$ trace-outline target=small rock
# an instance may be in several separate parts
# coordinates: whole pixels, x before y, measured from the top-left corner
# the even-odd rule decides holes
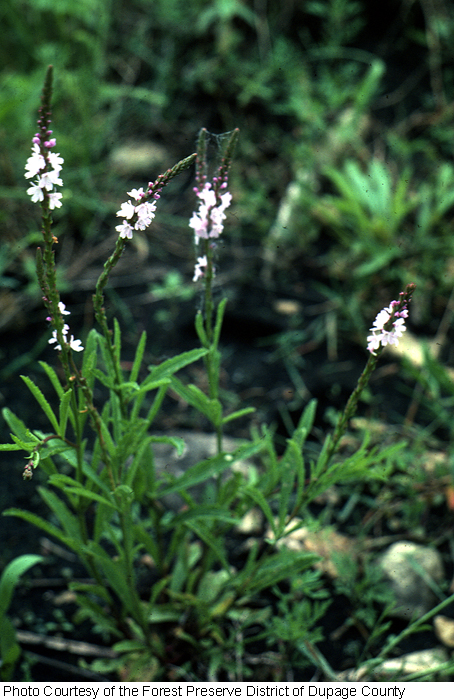
[[[421,672],[429,671],[439,665],[448,662],[448,656],[446,650],[439,648],[434,648],[407,654],[400,657],[388,660],[371,670],[366,666],[362,666],[357,669],[349,669],[338,674],[338,681],[367,681],[384,680],[390,677],[396,677],[396,680],[405,680],[405,675]]]
[[[444,578],[442,559],[438,552],[434,549],[410,542],[402,541],[390,546],[378,561],[386,576],[389,580],[396,599],[396,605],[391,614],[402,619],[410,619],[415,614],[420,617],[431,609],[437,600],[427,580],[431,579],[439,584]]]
[[[435,616],[433,621],[435,633],[438,639],[447,647],[454,648],[454,620],[443,615]]]
[[[156,476],[162,476],[168,473],[171,477],[180,478],[189,468],[202,461],[214,457],[217,453],[216,435],[183,430],[173,437],[184,440],[184,448],[182,454],[178,454],[176,447],[167,443],[153,443],[151,447],[154,454]],[[233,471],[240,472],[247,476],[255,467],[249,460],[237,460],[224,471],[227,475]],[[185,503],[179,494],[175,492],[166,496],[161,499],[164,504],[172,510],[178,511]],[[226,436],[223,440],[223,451],[229,453],[233,452],[245,442]],[[207,480],[190,488],[189,492],[198,500],[202,497],[208,482]]]
[[[355,559],[358,552],[358,545],[357,541],[335,531],[331,528],[322,528],[319,532],[314,532],[305,526],[286,534],[276,542],[277,549],[286,548],[289,550],[299,552],[305,551],[315,553],[321,557],[320,561],[315,563],[315,567],[332,578],[336,578],[339,574],[332,556],[338,554],[347,555]],[[296,518],[287,525],[286,530],[290,530],[302,520]],[[270,527],[265,536],[270,539],[274,536]]]
[[[389,659],[375,669],[373,673],[374,677],[378,676],[382,677],[396,674],[407,675],[420,672],[429,671],[435,667],[448,661],[448,656],[445,650],[441,648],[434,648],[410,653],[394,659]]]

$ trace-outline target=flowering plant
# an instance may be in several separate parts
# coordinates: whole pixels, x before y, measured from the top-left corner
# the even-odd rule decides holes
[[[233,450],[223,450],[223,426],[242,418],[252,410],[247,407],[226,415],[219,394],[221,354],[219,347],[226,298],[217,305],[213,301],[214,245],[221,234],[231,198],[227,179],[239,130],[229,133],[216,173],[207,173],[206,130],[201,130],[196,151],[143,188],[131,190],[118,211],[118,240],[98,280],[92,301],[99,330],[92,328],[84,342],[74,338],[64,318],[69,314],[57,288],[54,247],[59,242],[52,232],[52,210],[62,205],[62,158],[52,150],[57,144],[50,128],[52,71],[50,67],[45,80],[38,126],[26,168],[26,179],[37,178],[27,192],[41,208],[43,245],[37,250],[37,274],[52,331],[50,342],[56,350],[63,369],[63,381],[51,365],[40,362],[56,395],[50,400],[29,377],[22,378],[49,422],[48,432],[29,428],[9,408],[2,411],[13,439],[0,449],[25,451],[27,462],[23,476],[29,481],[39,464],[48,482],[38,490],[53,516],[48,520],[24,509],[10,508],[4,514],[25,519],[76,553],[91,579],[72,582],[68,585],[77,595],[80,619],[89,619],[107,634],[120,658],[115,663],[124,677],[147,668],[147,680],[184,676],[185,670],[176,668],[175,660],[197,651],[198,673],[210,676],[238,653],[238,638],[278,637],[279,618],[269,609],[258,615],[257,598],[262,591],[298,574],[299,592],[293,603],[295,619],[304,620],[305,635],[286,639],[312,660],[318,659],[325,672],[330,668],[314,646],[320,637],[315,624],[326,608],[319,574],[311,570],[317,556],[308,552],[294,552],[275,547],[286,532],[299,528],[309,504],[332,484],[359,478],[385,478],[401,445],[369,450],[366,439],[354,455],[334,461],[342,434],[384,345],[398,342],[414,284],[377,317],[369,342],[370,359],[332,437],[328,437],[315,459],[305,460],[305,442],[315,419],[316,401],[309,402],[282,455],[278,456],[271,431],[265,426]],[[188,222],[201,253],[197,258],[193,279],[204,285],[203,306],[194,320],[201,346],[146,368],[142,368],[147,336],[142,332],[129,372],[121,364],[121,327],[115,318],[110,329],[102,296],[111,272],[135,231],[149,227],[158,211],[157,202],[167,182],[196,161],[196,195],[200,205]],[[168,443],[181,455],[185,444],[179,436],[153,434],[153,424],[169,387],[211,421],[216,438],[217,452],[178,475],[157,472],[154,450],[156,443]],[[227,538],[253,508],[258,511],[266,527],[239,565],[227,547]],[[201,359],[205,363],[208,393],[176,376],[181,369]],[[144,590],[139,586],[141,564],[148,560],[152,578]],[[167,497],[177,494],[183,507],[177,511],[168,506]],[[100,405],[94,388],[103,387],[109,397]]]

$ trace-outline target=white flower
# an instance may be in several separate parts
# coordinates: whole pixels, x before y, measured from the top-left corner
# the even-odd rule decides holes
[[[220,196],[220,204],[217,205],[215,192],[211,188],[211,183],[206,183],[201,191],[197,191],[197,195],[202,201],[199,206],[198,213],[194,212],[189,222],[189,226],[194,229],[195,238],[197,243],[199,238],[217,238],[223,232],[223,221],[226,217],[225,210],[230,204],[233,196],[227,192]]]
[[[124,219],[122,224],[114,227],[119,233],[120,237],[132,239],[134,230],[145,230],[151,223],[155,216],[156,202],[142,202],[136,205],[129,200],[122,204],[120,210],[115,214]],[[127,193],[139,202],[143,195],[143,188],[130,190],[132,191]],[[132,223],[133,216],[136,216],[136,221]]]
[[[197,281],[200,278],[204,276],[206,265],[207,267],[207,256],[201,256],[203,257],[198,257],[195,266],[193,281]]]
[[[70,348],[76,352],[81,352],[84,348],[79,339],[75,339],[73,335],[68,339],[69,326],[66,324],[64,324],[62,333],[63,333],[64,342],[69,344]],[[47,342],[50,344],[56,343],[55,348],[57,351],[62,349],[60,344],[58,344],[57,331],[55,329],[52,333],[52,338]],[[70,313],[63,310],[62,313]]]
[[[133,237],[133,230],[134,230],[130,223],[125,220],[121,224],[115,227],[115,230],[118,231],[121,238],[125,238],[132,239]]]
[[[27,172],[26,171],[25,177],[28,179],[36,175],[45,168],[46,162],[44,156],[40,153],[40,149],[38,144],[33,144],[32,149],[32,154],[27,160],[25,168]]]
[[[138,202],[144,195],[144,193],[143,188],[135,189],[135,188],[128,192],[126,193]]]
[[[135,205],[132,204],[131,201],[127,201],[129,202],[124,202],[121,206],[120,210],[116,212],[116,216],[126,219],[131,219],[133,216],[135,212]]]
[[[138,218],[135,224],[134,228],[137,230],[145,230],[151,223],[154,217],[155,217],[156,203],[145,202],[139,205],[134,208]]]
[[[78,339],[74,339],[74,336],[71,336],[70,340],[68,341],[70,346],[73,351],[78,352],[83,351],[84,347],[82,345],[80,340]]]
[[[49,160],[50,163],[54,170],[59,171],[62,169],[60,164],[64,163],[64,159],[61,157],[59,153],[55,153],[49,152],[48,156]]]
[[[44,188],[48,191],[51,191],[55,185],[63,186],[63,183],[58,173],[56,170],[52,170],[41,173],[39,177],[39,181],[40,187]]]
[[[67,308],[63,302],[59,302],[58,305],[60,312],[63,315],[68,315],[71,313],[65,309]]]
[[[62,193],[52,192],[48,195],[49,197],[49,208],[52,210],[56,208],[60,208],[62,206],[62,202],[60,201],[62,197]]]
[[[59,153],[53,153],[47,150],[48,163],[41,153],[38,135],[33,139],[32,150],[32,155],[28,158],[25,168],[26,172],[24,176],[28,179],[37,175],[39,180],[26,190],[33,202],[43,202],[47,193],[50,210],[61,207],[61,199],[62,195],[53,191],[56,185],[63,186],[63,181],[59,176],[62,169],[62,164],[64,160]],[[46,148],[49,148],[55,144],[55,138],[50,141],[45,143]],[[50,163],[52,169],[46,170]]]
[[[44,199],[44,194],[43,190],[40,186],[39,183],[36,183],[27,189],[27,193],[31,198],[34,203],[43,201]]]
[[[381,310],[376,317],[371,330],[372,334],[367,337],[367,348],[374,356],[377,349],[381,346],[393,345],[398,346],[398,340],[406,330],[404,318],[408,317],[408,311],[405,307],[400,311],[394,312],[394,309],[398,302],[392,302],[390,306]],[[394,313],[391,330],[385,330],[384,327],[389,321]]]

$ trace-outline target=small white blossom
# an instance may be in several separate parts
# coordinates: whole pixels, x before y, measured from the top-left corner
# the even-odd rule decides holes
[[[33,202],[42,202],[47,195],[50,210],[61,207],[61,194],[55,192],[55,186],[62,186],[63,184],[60,174],[64,160],[58,153],[47,152],[48,162],[42,154],[40,150],[40,140],[37,134],[32,141],[32,154],[27,160],[25,168],[25,178],[28,179],[37,176],[37,181],[26,190]],[[48,149],[55,145],[55,139],[52,139],[44,144]],[[51,169],[45,170],[50,165]]]
[[[71,336],[70,340],[68,341],[70,346],[73,351],[78,352],[82,351],[84,350],[84,346],[82,346],[81,341],[80,339],[74,339],[74,336]]]
[[[134,230],[145,230],[151,223],[155,216],[156,202],[145,202],[141,201],[144,195],[143,188],[138,189],[134,189],[127,193],[140,203],[135,205],[129,200],[121,205],[121,209],[116,212],[116,216],[123,218],[123,223],[115,227],[121,238],[125,238],[132,239]],[[134,216],[137,219],[133,222]]]
[[[133,216],[135,212],[135,205],[132,204],[130,200],[128,201],[123,203],[121,206],[120,210],[116,212],[116,216],[127,219],[131,219]]]
[[[404,319],[408,317],[408,309],[404,308],[398,312],[394,312],[394,308],[399,303],[393,301],[390,306],[381,310],[376,317],[371,330],[372,334],[367,337],[368,344],[367,348],[374,356],[377,349],[381,346],[393,345],[397,346],[400,338],[406,330],[405,321]],[[384,327],[389,321],[394,313],[391,330],[384,330]]]
[[[120,237],[123,238],[132,239],[133,237],[133,228],[127,221],[123,221],[122,224],[116,226],[114,230],[118,231]]]
[[[38,144],[33,144],[32,149],[32,155],[27,160],[25,168],[27,172],[25,173],[25,177],[28,179],[36,175],[45,168],[46,162],[40,151]]]
[[[27,189],[27,193],[31,198],[34,203],[43,201],[44,199],[44,194],[43,190],[40,186],[39,183],[36,183]]]
[[[52,166],[54,170],[59,172],[62,169],[61,166],[64,162],[64,159],[59,155],[61,154],[57,153],[50,152],[48,155],[49,161]]]
[[[131,191],[127,192],[127,194],[137,201],[141,201],[140,200],[144,195],[144,193],[143,188],[136,189],[134,187]]]
[[[207,267],[207,256],[201,256],[203,257],[198,257],[195,266],[193,281],[197,281],[199,279],[204,276],[206,265]]]
[[[205,184],[203,189],[197,192],[197,196],[202,200],[199,206],[198,213],[194,212],[189,222],[189,226],[194,229],[196,244],[200,238],[206,239],[219,237],[223,230],[223,220],[226,218],[225,209],[231,204],[232,196],[229,192],[225,192],[220,198],[220,204],[217,205],[215,192],[211,189],[212,185],[209,182]]]
[[[81,352],[84,348],[79,339],[75,339],[73,335],[68,339],[69,326],[66,324],[64,324],[63,329],[63,337],[65,343],[69,344],[70,348],[76,352]],[[62,350],[61,345],[58,343],[57,332],[55,329],[52,333],[52,338],[47,342],[50,344],[56,343],[55,348],[57,350]],[[65,312],[63,309],[62,313],[68,314],[70,312]]]
[[[49,208],[52,210],[56,208],[60,208],[62,206],[62,202],[60,201],[62,197],[61,193],[54,192],[50,192],[49,195]]]
[[[59,302],[58,305],[59,310],[62,315],[70,315],[70,312],[66,310],[66,307],[64,303],[63,302]]]

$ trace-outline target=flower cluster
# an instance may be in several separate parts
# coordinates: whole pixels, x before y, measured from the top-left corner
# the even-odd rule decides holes
[[[408,317],[408,310],[405,304],[403,306],[401,301],[392,301],[389,307],[382,309],[377,315],[371,329],[372,334],[367,337],[368,344],[367,349],[375,356],[377,350],[380,346],[393,345],[398,345],[398,340],[406,329],[404,319]]]
[[[121,238],[125,238],[132,239],[134,230],[145,230],[151,223],[155,216],[156,202],[141,201],[147,196],[142,187],[138,189],[134,189],[127,193],[131,197],[135,200],[135,205],[129,200],[121,205],[120,209],[116,214],[116,216],[123,218],[123,223],[115,227]],[[154,194],[155,199],[159,199],[159,194]]]
[[[225,209],[231,204],[232,196],[228,191],[220,196],[220,202],[218,205],[216,193],[212,188],[211,183],[206,182],[202,190],[195,188],[196,193],[201,202],[197,213],[194,212],[192,218],[190,219],[189,226],[194,229],[196,244],[200,238],[206,239],[211,238],[218,238],[222,232],[224,227],[222,222],[226,218]],[[227,181],[221,185],[221,188],[227,188]]]
[[[32,154],[27,160],[25,168],[25,178],[29,179],[37,177],[36,181],[27,189],[27,193],[31,198],[33,202],[42,202],[47,199],[50,210],[60,207],[62,194],[54,190],[55,186],[63,186],[60,174],[64,160],[59,153],[53,153],[49,150],[56,145],[56,138],[49,138],[52,132],[49,129],[46,133],[47,140],[41,143],[41,135],[37,133],[32,140]]]
[[[65,343],[67,343],[73,351],[78,352],[82,351],[84,348],[82,345],[80,340],[77,339],[76,340],[72,334],[68,340],[69,324],[64,324],[62,333]],[[54,348],[57,350],[62,350],[60,343],[58,345],[57,330],[53,330],[52,335],[53,337],[47,342],[51,344],[57,343]],[[65,304],[60,301],[58,305],[61,315],[68,315],[71,313],[66,310]],[[48,318],[49,322],[52,319]]]
[[[205,254],[204,256],[198,257],[195,266],[194,274],[193,279],[194,282],[203,277],[205,273],[205,270],[208,264],[207,257]]]

